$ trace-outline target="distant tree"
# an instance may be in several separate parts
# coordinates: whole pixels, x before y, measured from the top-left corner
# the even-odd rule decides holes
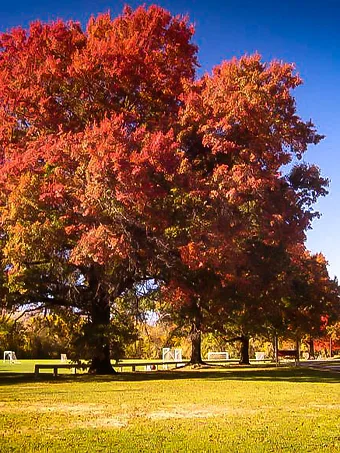
[[[11,313],[3,311],[0,314],[0,349],[3,353],[3,351],[8,350],[13,351],[20,357],[23,350],[25,346],[25,328],[22,322],[16,320],[16,317]]]
[[[322,254],[310,254],[307,250],[294,258],[289,270],[291,282],[291,291],[288,297],[282,299],[281,304],[282,316],[282,334],[293,338],[299,341],[305,338],[309,339],[310,351],[312,356],[314,355],[312,340],[325,335],[327,326],[335,323],[339,320],[340,312],[340,289],[336,280],[329,277],[326,259]]]

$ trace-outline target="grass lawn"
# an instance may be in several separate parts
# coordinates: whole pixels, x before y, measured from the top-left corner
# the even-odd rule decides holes
[[[15,452],[235,452],[340,452],[340,374],[301,368],[265,367],[164,371],[145,373],[122,373],[112,377],[96,377],[85,375],[63,375],[56,378],[45,376],[39,380],[34,380],[29,364],[21,363],[8,370],[9,365],[0,364],[0,453]]]

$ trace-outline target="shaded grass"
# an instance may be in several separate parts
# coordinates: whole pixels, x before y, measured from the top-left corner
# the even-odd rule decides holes
[[[294,368],[268,368],[209,369],[151,373],[123,373],[116,376],[95,377],[86,375],[72,376],[68,375],[35,381],[30,374],[0,374],[0,449],[1,453],[14,452],[59,452],[63,450],[75,452],[110,451],[142,452],[146,451],[161,452],[315,452],[319,451],[332,452],[340,451],[339,417],[340,413],[340,401],[339,374],[317,370]]]
[[[328,372],[321,369],[315,369],[296,367],[286,367],[288,366],[274,367],[270,365],[265,366],[240,367],[236,366],[227,368],[221,367],[212,367],[200,370],[180,369],[169,371],[147,372],[124,372],[113,375],[97,376],[90,375],[86,373],[79,373],[75,376],[69,372],[63,373],[56,378],[50,373],[40,373],[39,382],[54,382],[58,381],[74,383],[81,382],[119,382],[156,381],[161,380],[168,381],[187,380],[185,379],[211,381],[226,380],[249,381],[276,381],[299,382],[340,383],[340,373],[332,372]],[[13,372],[0,372],[0,386],[6,386],[35,381],[34,374],[35,373]]]

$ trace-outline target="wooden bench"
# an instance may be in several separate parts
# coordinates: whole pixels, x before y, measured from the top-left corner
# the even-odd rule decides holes
[[[118,362],[112,366],[115,368],[118,368],[120,372],[122,372],[124,368],[131,368],[131,371],[134,372],[137,370],[137,367],[141,368],[147,371],[158,371],[161,366],[163,369],[168,367],[168,365],[172,365],[176,368],[183,366],[188,362],[186,361],[146,361],[144,362]]]
[[[167,367],[168,365],[172,365],[175,367],[183,366],[186,362],[170,361],[162,362],[158,361],[152,362],[148,361],[146,362],[125,362],[117,363],[113,365],[114,368],[118,368],[120,372],[127,368],[134,372],[136,371],[137,367],[146,369],[146,367],[150,367],[147,371],[157,371],[161,367]],[[58,369],[74,369],[74,374],[76,374],[77,369],[84,369],[89,368],[89,365],[83,364],[35,364],[35,378],[39,377],[40,370],[53,370],[53,376],[56,377],[58,376]]]
[[[76,374],[77,369],[81,369],[83,370],[89,367],[85,364],[35,364],[35,378],[39,377],[40,371],[40,370],[45,369],[52,369],[53,371],[53,376],[56,377],[58,376],[58,369],[74,369],[74,374]]]
[[[299,361],[299,355],[298,350],[294,349],[290,350],[278,350],[277,353],[278,360],[281,356],[281,358],[287,358],[285,359],[293,358],[295,359],[295,363],[296,365]]]

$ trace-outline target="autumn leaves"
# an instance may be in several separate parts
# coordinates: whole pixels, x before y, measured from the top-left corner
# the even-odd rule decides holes
[[[288,296],[291,286],[285,282],[283,294],[282,281],[289,279],[287,269],[297,253],[301,255],[305,233],[314,215],[311,203],[324,194],[327,181],[321,178],[316,167],[296,164],[290,174],[283,168],[305,152],[309,143],[317,143],[320,139],[311,123],[305,123],[297,115],[291,90],[301,83],[290,65],[277,62],[266,64],[256,55],[224,62],[209,74],[195,80],[197,47],[191,42],[194,31],[185,18],[173,17],[158,6],[133,10],[127,8],[120,17],[113,19],[107,14],[91,19],[85,33],[77,23],[34,23],[27,32],[19,28],[1,36],[0,79],[1,222],[4,266],[9,291],[26,294],[26,303],[39,301],[39,289],[35,286],[32,298],[32,273],[51,276],[51,282],[59,279],[68,290],[64,305],[85,309],[93,319],[99,305],[113,305],[116,297],[141,280],[155,279],[179,309],[178,314],[190,324],[190,312],[203,329],[213,325],[211,313],[226,317],[221,329],[239,312],[268,299],[279,301]],[[58,287],[41,278],[41,290],[53,305]],[[94,299],[101,294],[98,304],[85,304],[85,300]],[[268,272],[272,262],[276,264],[274,273]],[[269,326],[269,316],[261,324]],[[110,316],[100,323],[110,322]]]

